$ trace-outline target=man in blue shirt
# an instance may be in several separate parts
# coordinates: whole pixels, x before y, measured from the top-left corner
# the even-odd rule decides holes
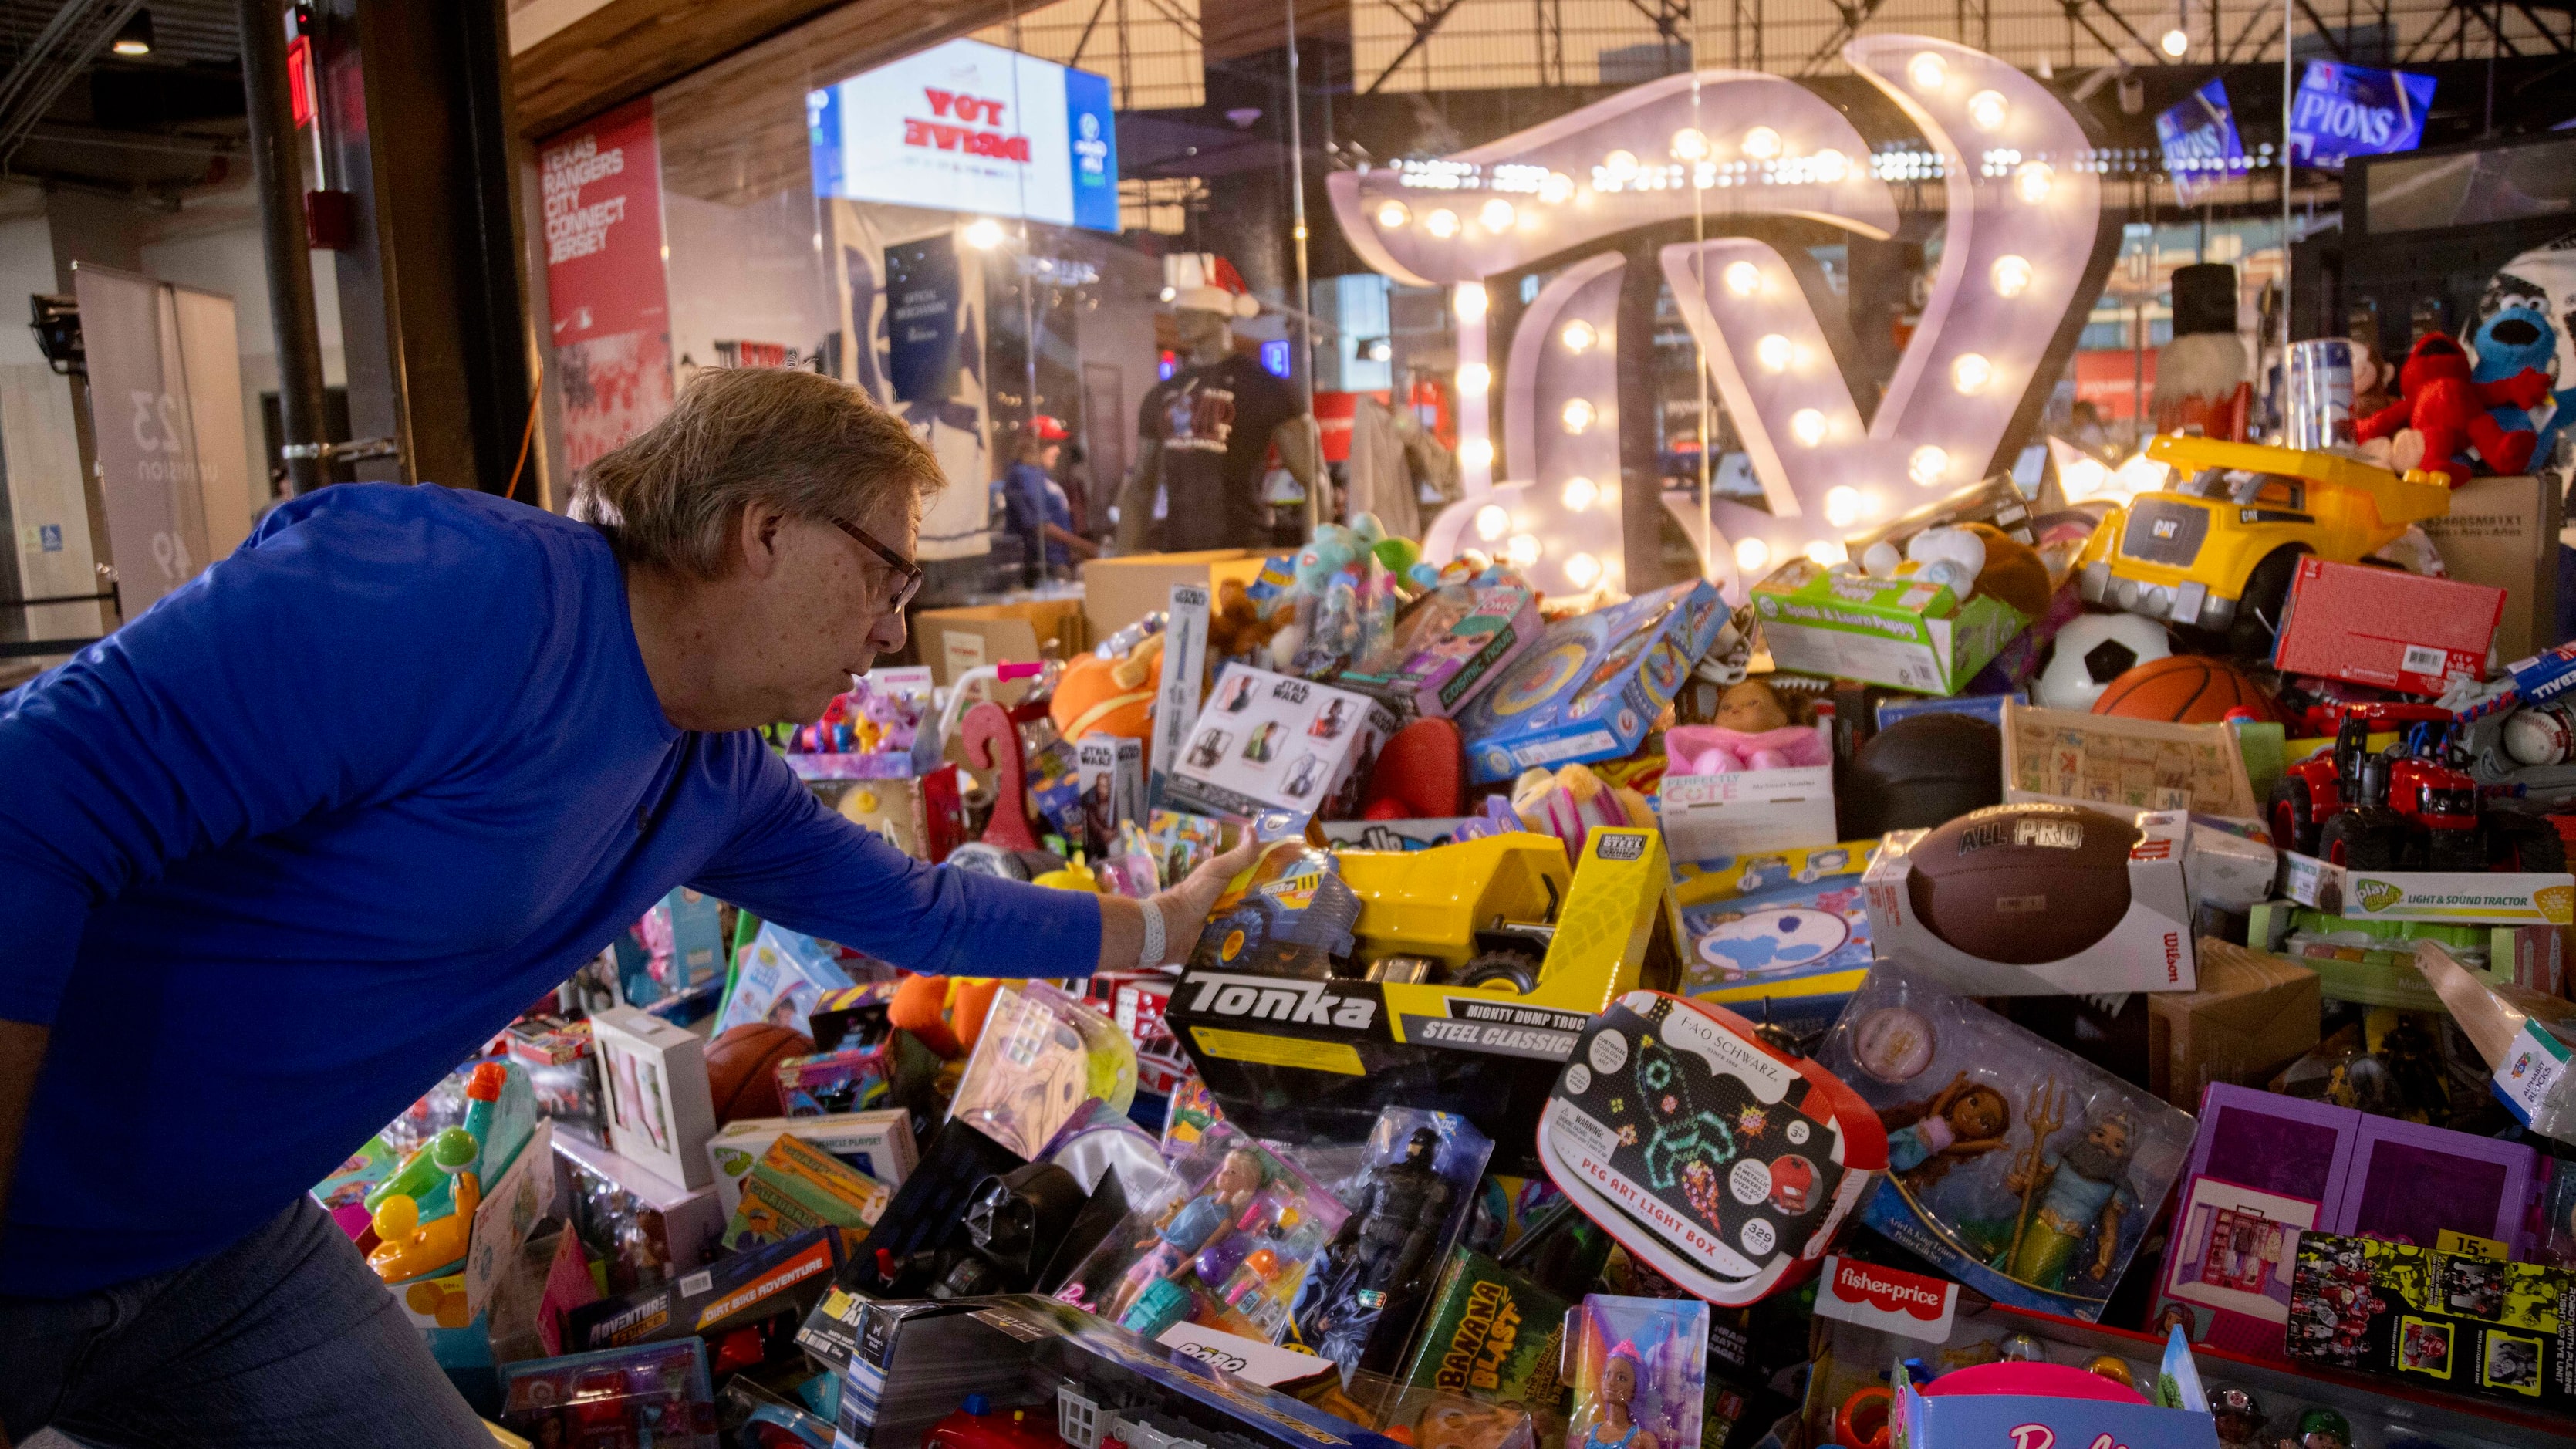
[[[604,527],[433,485],[336,487],[281,505],[241,549],[72,662],[0,699],[0,1144],[0,1445],[52,1424],[92,1444],[488,1445],[387,1292],[303,1191],[420,1093],[679,884],[925,973],[1066,976],[1177,959],[1247,847],[1149,902],[1054,891],[923,865],[820,805],[750,731],[769,721],[810,718],[903,638],[917,513],[938,466],[903,426],[842,384],[810,373],[745,369],[706,374],[661,423],[590,468],[584,499]]]

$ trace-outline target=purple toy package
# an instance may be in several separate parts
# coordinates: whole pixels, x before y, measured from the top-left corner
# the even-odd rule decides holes
[[[2446,1229],[2498,1241],[2517,1259],[2529,1256],[2525,1221],[2539,1160],[2528,1147],[2237,1086],[2213,1083],[2202,1095],[2199,1130],[2188,1161],[2158,1282],[2156,1324],[2182,1327],[2191,1340],[2251,1356],[2283,1359],[2300,1236],[2305,1232],[2375,1236],[2431,1248]]]

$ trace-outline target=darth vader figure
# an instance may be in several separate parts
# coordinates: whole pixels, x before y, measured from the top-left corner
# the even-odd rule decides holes
[[[1441,1234],[1457,1198],[1457,1189],[1435,1170],[1440,1135],[1427,1125],[1411,1133],[1401,1159],[1375,1169],[1329,1250],[1330,1272],[1313,1325],[1319,1353],[1334,1362],[1383,1372],[1391,1370],[1407,1336],[1404,1332],[1428,1290]],[[1399,1330],[1379,1335],[1373,1331],[1383,1318]]]

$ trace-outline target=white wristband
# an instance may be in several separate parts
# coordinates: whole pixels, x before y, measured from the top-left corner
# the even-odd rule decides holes
[[[1167,950],[1167,923],[1158,898],[1148,898],[1140,902],[1144,931],[1139,964],[1141,969],[1152,970],[1163,966]]]

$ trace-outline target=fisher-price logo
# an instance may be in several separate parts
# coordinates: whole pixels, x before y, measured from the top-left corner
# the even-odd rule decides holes
[[[1946,1341],[1956,1309],[1956,1285],[1946,1280],[1836,1256],[1825,1261],[1825,1291],[1818,1296],[1816,1311],[1822,1315],[1936,1343]]]

